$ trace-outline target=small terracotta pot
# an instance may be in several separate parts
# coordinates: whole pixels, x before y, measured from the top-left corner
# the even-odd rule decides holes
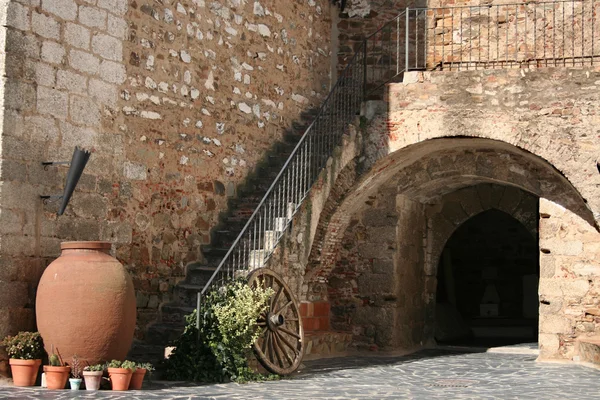
[[[107,368],[112,387],[112,390],[123,391],[127,391],[133,374],[131,370],[124,368]]]
[[[138,390],[142,389],[142,386],[145,375],[147,371],[147,369],[143,368],[137,368],[133,373],[129,386],[129,390]]]
[[[10,358],[9,361],[11,368],[14,386],[31,386],[35,385],[40,365],[41,365],[41,359],[30,360],[14,359]]]
[[[70,374],[71,368],[68,366],[48,366],[43,366],[43,370],[46,376],[46,384],[48,389],[55,390],[65,389]]]
[[[99,390],[103,375],[103,371],[83,371],[83,375],[85,383],[85,388],[90,391]]]

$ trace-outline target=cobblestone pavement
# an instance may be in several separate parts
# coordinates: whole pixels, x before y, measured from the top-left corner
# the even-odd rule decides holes
[[[120,399],[333,399],[556,399],[600,399],[600,370],[575,365],[536,363],[534,354],[513,354],[505,352],[461,352],[437,349],[423,351],[407,356],[388,357],[380,356],[358,356],[307,361],[304,370],[291,378],[279,381],[239,385],[234,383],[196,386],[181,386],[167,387],[154,385],[143,391],[117,392],[104,391],[90,392],[50,391],[38,388],[26,389],[10,387],[0,387],[0,398],[26,399],[31,398],[51,399],[94,398],[115,400]]]

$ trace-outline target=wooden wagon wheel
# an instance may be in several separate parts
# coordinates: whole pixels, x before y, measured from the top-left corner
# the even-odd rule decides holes
[[[295,371],[299,366],[304,355],[304,333],[297,300],[289,288],[278,274],[266,268],[258,268],[251,273],[248,281],[251,286],[261,286],[265,288],[272,288],[274,293],[270,299],[267,310],[259,316],[258,323],[262,333],[254,345],[254,351],[260,363],[270,372],[281,375],[286,375]]]

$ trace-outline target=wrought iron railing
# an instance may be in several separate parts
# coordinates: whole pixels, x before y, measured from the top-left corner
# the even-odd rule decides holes
[[[359,110],[364,96],[364,48],[357,52],[343,71],[327,98],[319,110],[314,120],[303,135],[256,209],[198,297],[198,307],[202,295],[214,285],[220,285],[223,281],[265,265],[303,201],[333,152],[334,148],[341,142],[341,138]]]
[[[434,8],[407,8],[367,38],[342,72],[337,82],[321,107],[314,121],[304,134],[256,209],[198,297],[198,307],[202,295],[214,285],[219,285],[225,280],[265,265],[329,158],[358,111],[363,100],[376,93],[388,82],[399,77],[408,70],[438,69],[456,70],[529,66],[572,66],[597,63],[600,57],[596,38],[600,33],[596,26],[596,0],[569,0],[563,1]]]
[[[597,23],[600,2],[593,0],[561,0],[549,2],[527,2],[512,4],[501,4],[423,9],[417,9],[413,11],[427,16],[427,61],[423,67],[456,70],[522,67],[534,66],[541,67],[553,67],[593,65],[600,61],[600,48],[598,41],[600,34]]]

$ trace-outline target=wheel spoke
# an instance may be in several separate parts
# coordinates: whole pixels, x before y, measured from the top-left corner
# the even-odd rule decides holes
[[[287,351],[284,349],[279,337],[280,336],[277,332],[274,337],[277,344],[281,351],[284,355],[288,362],[290,366],[293,365],[293,361],[290,357]]]
[[[279,329],[280,330],[298,339],[299,341],[301,338],[302,337],[298,334],[282,326],[280,326]]]
[[[274,354],[273,339],[273,332],[271,331],[268,332],[269,336],[269,344],[268,342],[269,353],[268,357],[272,364],[273,362],[274,364],[274,360],[273,356]]]
[[[278,338],[291,349],[294,353],[296,356],[298,353],[298,352],[297,348],[292,345],[287,339],[277,332]]]
[[[267,331],[267,328],[264,328],[263,333],[262,333],[264,336],[261,348],[262,353],[266,356],[267,347],[267,343],[269,336],[269,331]],[[266,331],[267,333],[268,334],[264,335]]]
[[[280,347],[277,339],[278,339],[276,335],[274,334],[272,339],[273,344],[273,348],[280,367],[283,368],[284,366],[284,364],[282,360],[281,355],[280,353],[282,349]]]
[[[275,296],[273,298],[271,304],[271,309],[274,309],[284,288],[283,285],[281,285]]]
[[[264,321],[257,321],[257,325],[260,326],[266,326],[266,322]]]
[[[293,301],[291,300],[289,300],[286,304],[276,311],[275,314],[280,314],[281,312],[282,311],[288,307],[292,304],[293,304]]]

